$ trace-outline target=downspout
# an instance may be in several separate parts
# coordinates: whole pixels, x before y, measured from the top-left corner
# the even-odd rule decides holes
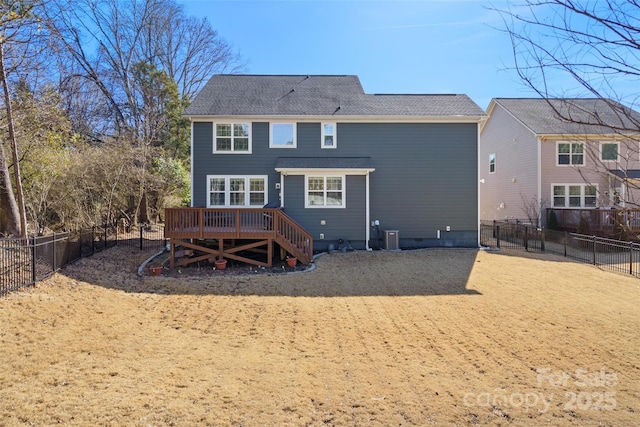
[[[369,189],[369,178],[370,172],[367,170],[365,179],[366,181],[366,190],[365,205],[366,203],[365,210],[366,208],[365,217],[365,249],[368,251],[372,250],[369,248],[370,232],[370,212]]]
[[[480,198],[481,190],[480,173],[481,175],[481,152],[480,143],[481,125],[480,127],[481,120],[477,124],[477,177],[476,181],[477,189],[477,219],[477,242],[479,249],[481,246],[481,228],[480,224],[481,210],[481,202]],[[440,238],[440,232],[438,229],[438,238]]]
[[[284,189],[285,189],[284,185],[285,178],[285,174],[281,172],[280,175],[280,195],[279,193],[280,199],[280,204],[281,208],[285,208]]]
[[[190,163],[191,187],[190,191],[191,195],[191,207],[194,207],[194,189],[195,185],[194,180],[194,137],[194,130],[193,132],[194,125],[193,121],[191,117],[189,117],[190,123]],[[204,206],[207,206],[206,202]],[[205,196],[208,197],[210,196]]]

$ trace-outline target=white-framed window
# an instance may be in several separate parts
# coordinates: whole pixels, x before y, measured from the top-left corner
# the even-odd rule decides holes
[[[251,141],[251,124],[243,122],[241,123],[214,123],[214,132],[213,153],[239,153],[250,154],[252,146]]]
[[[557,165],[573,165],[575,166],[584,165],[584,144],[575,142],[557,142]]]
[[[490,154],[489,155],[489,173],[495,173],[496,169],[496,154],[494,153]]]
[[[600,145],[600,157],[601,161],[613,161],[617,162],[619,159],[619,142],[601,142]]]
[[[267,198],[268,180],[268,176],[261,176],[207,175],[207,207],[263,207],[266,203]]]
[[[598,186],[590,184],[552,184],[553,203],[553,207],[564,208],[591,208],[597,206],[597,202]]]
[[[332,175],[328,176],[314,175],[305,175],[305,207],[310,208],[346,208],[345,197],[346,192],[345,185],[345,176],[340,176]]]
[[[325,149],[326,148],[337,148],[337,130],[336,123],[322,123],[321,126],[322,130],[321,141],[321,148]]]
[[[270,123],[270,140],[269,144],[270,148],[296,148],[297,144],[296,137],[296,123]]]

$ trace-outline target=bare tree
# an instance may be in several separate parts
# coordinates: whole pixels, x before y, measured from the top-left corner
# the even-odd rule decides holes
[[[3,98],[6,120],[7,136],[11,152],[13,175],[13,184],[9,172],[9,167],[5,153],[4,147],[0,147],[0,198],[2,202],[2,211],[0,215],[0,226],[5,233],[26,237],[27,231],[26,211],[21,178],[18,148],[12,103],[11,85],[9,81],[9,72],[7,64],[13,62],[12,67],[16,68],[30,56],[26,53],[31,46],[38,33],[36,24],[38,19],[34,12],[37,5],[37,1],[18,0],[14,1],[4,1],[0,6],[0,77],[2,84]],[[11,52],[12,50],[20,53]]]
[[[112,112],[113,136],[124,136],[142,144],[144,137],[144,127],[148,128],[145,101],[136,69],[145,64],[166,73],[178,86],[180,96],[189,98],[203,85],[206,79],[216,72],[233,71],[241,65],[239,56],[233,52],[228,44],[214,31],[206,20],[186,16],[181,6],[177,5],[174,0],[133,0],[126,2],[115,0],[50,0],[42,12],[46,16],[45,25],[57,36],[60,43],[60,51],[70,55],[73,61],[74,74],[63,77],[78,87],[77,79],[84,79],[96,86]]]
[[[525,85],[547,101],[557,119],[576,125],[579,130],[574,134],[583,134],[585,151],[598,173],[605,179],[619,181],[628,191],[622,197],[621,202],[628,206],[637,204],[636,196],[640,186],[638,178],[640,135],[640,95],[638,83],[640,76],[640,2],[636,0],[577,1],[569,0],[525,0],[517,5],[510,4],[504,9],[493,8],[503,17],[504,29],[511,39],[516,70]],[[606,135],[620,143],[616,161],[603,161],[599,147],[594,146],[593,135]],[[592,105],[576,98],[593,98]]]

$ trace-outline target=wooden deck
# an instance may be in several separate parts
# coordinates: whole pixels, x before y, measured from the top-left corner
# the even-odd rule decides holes
[[[571,209],[547,208],[547,224],[549,224],[549,217],[552,211],[554,212],[557,220],[558,229],[574,232],[578,231],[578,227],[581,217],[587,218],[591,232],[597,235],[601,235],[606,237],[613,236],[618,228],[623,225],[630,233],[636,234],[640,234],[640,209],[608,209],[604,208],[588,209]]]
[[[313,237],[280,209],[224,208],[166,208],[165,213],[165,237],[169,239],[171,254],[171,268],[214,258],[221,260],[226,258],[266,267],[271,267],[273,262],[273,246],[276,242],[281,248],[304,263],[310,263],[313,256]],[[175,248],[179,245],[194,251],[195,255],[175,262]],[[265,261],[258,260],[241,255],[245,251],[266,255]]]

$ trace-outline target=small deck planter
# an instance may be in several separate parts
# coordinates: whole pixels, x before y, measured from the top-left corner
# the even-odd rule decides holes
[[[297,264],[297,258],[293,257],[289,257],[291,258],[287,258],[287,263],[289,267],[295,267]]]
[[[227,260],[223,260],[217,260],[215,261],[215,265],[216,269],[221,270],[225,270],[227,265]]]

